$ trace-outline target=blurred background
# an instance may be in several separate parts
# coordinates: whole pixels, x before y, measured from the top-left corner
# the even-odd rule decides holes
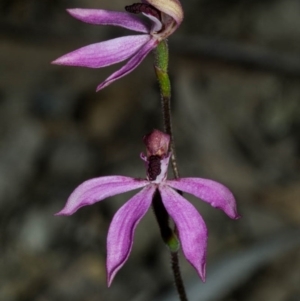
[[[161,240],[154,216],[150,211],[137,228],[133,249],[128,261],[116,276],[111,288],[106,288],[105,259],[107,229],[114,213],[132,194],[124,194],[81,209],[72,217],[53,217],[54,213],[62,209],[68,196],[78,184],[89,178],[115,174],[139,177],[145,176],[144,165],[138,155],[144,148],[141,137],[154,128],[162,129],[159,93],[150,55],[133,73],[95,94],[96,86],[117,68],[91,69],[54,66],[49,63],[60,56],[84,45],[132,33],[120,28],[88,25],[74,19],[65,12],[65,8],[81,7],[120,10],[132,2],[101,0],[0,0],[0,295],[0,301],[93,301],[130,300],[135,301],[176,300],[168,252]],[[180,175],[209,178],[222,182],[234,192],[242,218],[236,221],[196,199],[186,196],[201,212],[209,230],[207,283],[203,285],[193,269],[182,256],[181,267],[190,300],[300,301],[300,162],[299,158],[300,146],[300,0],[189,0],[182,3],[186,17],[181,27],[170,39],[170,74],[173,86],[173,119]]]

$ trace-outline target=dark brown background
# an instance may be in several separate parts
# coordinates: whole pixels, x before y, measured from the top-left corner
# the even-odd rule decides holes
[[[94,92],[97,85],[119,66],[96,70],[49,65],[52,60],[65,53],[88,44],[126,34],[126,30],[88,25],[73,19],[65,12],[65,8],[78,7],[102,8],[120,10],[129,3],[125,1],[57,0],[1,0],[0,7],[0,301],[57,301],[130,300],[134,301],[173,300],[161,296],[173,291],[168,253],[160,238],[153,214],[149,212],[137,229],[132,253],[128,261],[116,277],[111,288],[106,289],[105,262],[105,245],[107,230],[113,214],[129,198],[130,194],[121,195],[90,207],[85,207],[70,217],[54,217],[53,214],[62,208],[68,196],[79,183],[91,177],[115,174],[143,177],[145,173],[139,154],[144,148],[141,140],[144,134],[155,128],[161,128],[158,90],[153,70],[151,55],[131,74],[98,93]],[[300,17],[300,2],[296,0],[263,1],[247,0],[187,0],[182,3],[185,11],[185,19],[181,27],[170,39],[170,74],[173,85],[173,117],[178,159],[181,175],[211,178],[224,183],[235,193],[242,220],[232,221],[221,212],[186,195],[201,212],[209,228],[208,263],[208,282],[203,286],[191,266],[182,258],[182,269],[190,300],[300,301],[300,232],[300,178],[299,174],[300,128]]]

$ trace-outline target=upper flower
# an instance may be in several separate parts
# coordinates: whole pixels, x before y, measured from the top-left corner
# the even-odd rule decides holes
[[[142,3],[137,3],[124,7],[128,12],[120,12],[97,9],[68,9],[67,11],[74,17],[84,22],[99,25],[111,25],[126,28],[143,34],[122,37],[86,46],[69,53],[59,58],[51,63],[61,65],[79,66],[93,68],[99,68],[108,66],[129,59],[125,65],[111,75],[97,87],[97,91],[107,86],[118,79],[126,75],[135,69],[152,49],[153,50],[159,42],[165,39],[175,31],[182,21],[183,17],[183,12],[179,0],[142,0]],[[144,14],[150,21],[150,23],[137,17],[138,12]]]
[[[180,195],[177,190],[191,194],[201,199],[216,208],[223,210],[230,218],[237,219],[239,216],[237,212],[235,200],[231,192],[223,185],[211,180],[199,178],[184,178],[167,180],[167,171],[170,154],[168,150],[170,136],[156,130],[143,138],[147,148],[147,154],[140,157],[146,162],[147,170],[147,179],[145,180],[122,176],[109,176],[96,178],[86,181],[76,188],[69,198],[65,206],[57,215],[70,215],[74,213],[81,207],[91,205],[108,197],[139,188],[143,188],[117,211],[110,225],[107,240],[107,265],[108,285],[110,285],[117,272],[125,263],[130,253],[132,247],[134,231],[141,218],[145,215],[151,204],[155,193],[159,193],[163,204],[176,225],[179,233],[179,238],[183,252],[186,258],[196,270],[201,278],[205,280],[205,272],[207,237],[207,229],[204,221],[193,205]]]

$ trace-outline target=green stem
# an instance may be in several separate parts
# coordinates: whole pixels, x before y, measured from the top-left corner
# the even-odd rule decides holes
[[[162,112],[163,114],[164,130],[170,137],[171,163],[173,172],[175,179],[179,179],[179,173],[176,160],[174,138],[172,129],[171,110],[171,85],[170,80],[168,74],[168,48],[167,41],[163,40],[159,44],[156,49],[155,54],[155,70],[159,85],[160,89],[161,99]],[[174,231],[169,239],[165,240],[170,250],[171,254],[171,263],[176,287],[179,297],[181,301],[188,301],[185,290],[179,266],[178,251],[179,246],[179,242],[176,235],[177,231],[175,227]]]
[[[171,85],[170,80],[168,74],[168,47],[167,43],[164,39],[156,48],[155,56],[156,54],[155,61],[155,70],[159,85],[160,89],[161,99],[162,112],[163,114],[164,130],[170,137],[171,141],[170,145],[170,149],[172,153],[171,156],[171,163],[174,176],[176,179],[179,178],[179,174],[176,159],[175,148],[174,137],[172,129],[171,110]]]

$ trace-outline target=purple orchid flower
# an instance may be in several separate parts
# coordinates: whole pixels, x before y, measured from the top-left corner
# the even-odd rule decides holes
[[[223,185],[211,180],[199,178],[184,178],[167,180],[167,172],[170,155],[168,151],[170,139],[169,135],[155,130],[143,138],[147,148],[147,155],[141,154],[141,158],[145,161],[147,169],[147,180],[121,176],[109,176],[96,178],[86,181],[77,187],[70,196],[65,206],[57,215],[71,215],[84,206],[93,204],[111,196],[140,188],[144,188],[134,196],[121,207],[114,216],[109,228],[107,240],[107,282],[109,287],[117,272],[125,263],[129,256],[132,247],[135,228],[150,207],[155,193],[159,191],[164,206],[176,225],[179,233],[179,238],[183,252],[186,258],[196,270],[201,279],[205,280],[206,249],[208,236],[206,226],[201,216],[191,203],[190,203],[175,190],[179,190],[196,196],[216,208],[223,210],[230,218],[235,219],[239,218],[236,207],[236,202],[231,192]]]
[[[89,45],[69,53],[59,58],[52,62],[53,64],[75,66],[79,66],[93,68],[99,68],[108,66],[130,59],[125,65],[111,75],[103,82],[99,84],[96,91],[100,90],[134,70],[148,54],[152,50],[158,45],[160,41],[164,40],[176,30],[182,21],[183,17],[183,12],[179,0],[142,0],[143,3],[138,3],[125,7],[128,12],[120,12],[97,9],[68,9],[67,11],[74,17],[84,22],[99,25],[111,25],[126,28],[134,31],[144,33],[139,35],[134,35],[116,38],[111,40]],[[140,13],[149,18],[150,22],[148,23],[134,15]]]

